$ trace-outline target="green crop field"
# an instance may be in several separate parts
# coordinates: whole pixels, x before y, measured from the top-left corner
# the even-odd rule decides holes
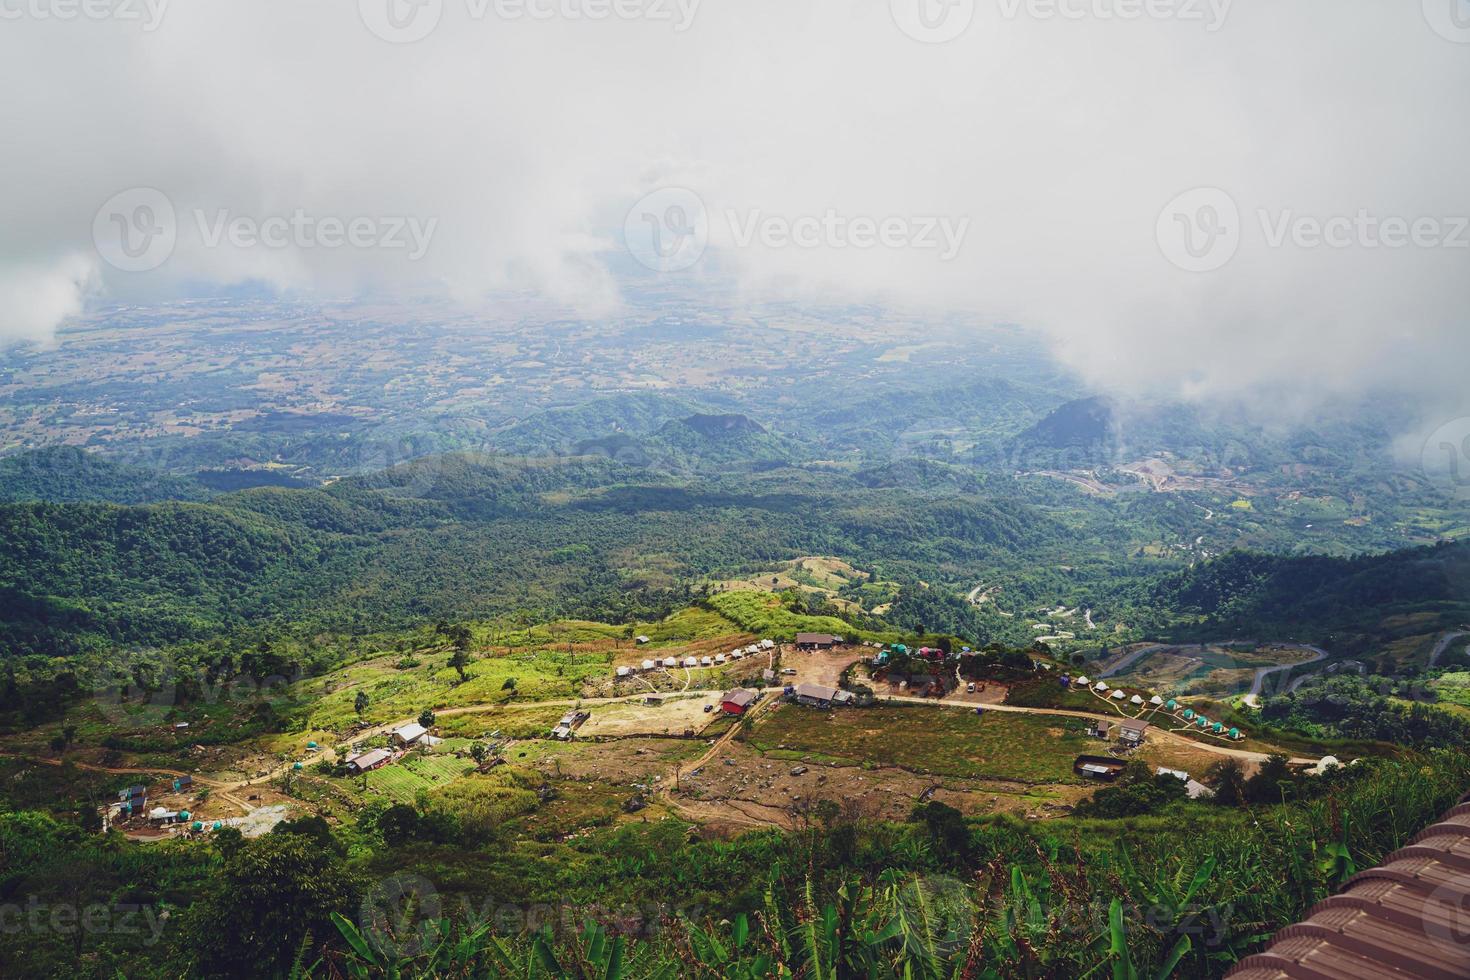
[[[429,790],[453,781],[475,767],[473,761],[450,756],[432,755],[427,756],[411,755],[402,761],[371,772],[367,776],[367,784],[370,791],[390,798],[397,802],[412,803],[420,790]]]
[[[1072,764],[1077,755],[1088,751],[1089,743],[1079,721],[990,711],[981,717],[968,710],[920,706],[885,706],[863,709],[839,709],[829,712],[786,704],[757,725],[749,744],[770,756],[789,760],[814,756],[835,764],[873,764],[968,778],[998,778],[1033,783],[1073,782]]]

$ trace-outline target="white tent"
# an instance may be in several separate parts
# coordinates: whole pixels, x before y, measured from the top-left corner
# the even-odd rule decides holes
[[[701,666],[711,666],[713,663],[713,659],[709,656],[705,656],[700,659]]]
[[[646,671],[654,669],[656,665],[655,661],[646,659],[642,663],[641,668]]]
[[[627,666],[618,666],[616,669],[616,676],[621,677],[625,677],[632,673],[632,669]]]
[[[1094,686],[1096,690],[1101,691],[1107,691],[1109,686],[1105,681],[1099,680]]]
[[[716,664],[725,664],[729,658],[724,654],[719,654],[714,658]]]
[[[1144,703],[1144,699],[1140,695],[1136,694],[1130,698],[1131,703],[1135,705],[1141,705]]]
[[[1120,689],[1117,689],[1112,692],[1112,696],[1114,699],[1121,700],[1125,699],[1126,695],[1125,692]]]
[[[1088,678],[1084,676],[1080,676],[1075,680],[1075,684],[1080,687],[1087,687],[1090,683]]]
[[[1160,706],[1164,704],[1164,701],[1161,696],[1155,695],[1150,699],[1150,703],[1155,706]]]
[[[684,666],[689,667],[694,667],[698,666],[699,662],[697,658],[693,656],[690,656],[684,659]]]
[[[663,661],[663,665],[670,668],[678,666],[678,659],[673,657],[668,657]]]

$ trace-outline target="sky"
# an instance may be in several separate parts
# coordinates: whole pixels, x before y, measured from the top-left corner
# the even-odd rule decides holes
[[[732,273],[749,294],[971,313],[1043,332],[1060,358],[1097,388],[1195,400],[1261,398],[1284,411],[1370,390],[1412,394],[1431,425],[1470,410],[1470,303],[1470,0],[366,0],[0,0],[0,61],[7,85],[0,112],[9,150],[0,159],[0,342],[49,340],[67,317],[103,304],[136,303],[248,281],[328,297],[431,288],[473,304],[495,289],[534,289],[596,317],[617,311],[625,290],[614,270],[631,258],[697,286],[702,277]]]

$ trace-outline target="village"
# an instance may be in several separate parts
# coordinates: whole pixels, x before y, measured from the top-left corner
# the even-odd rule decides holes
[[[546,811],[576,810],[579,796],[595,802],[595,820],[682,818],[723,834],[761,825],[791,827],[820,798],[897,819],[921,799],[948,800],[967,812],[1009,811],[1035,818],[1065,814],[1097,785],[1113,781],[1135,758],[1184,782],[1191,797],[1207,795],[1203,771],[1223,757],[1257,766],[1268,754],[1239,728],[1211,718],[1200,703],[1087,677],[1038,648],[1032,651],[909,645],[798,631],[788,639],[748,638],[711,651],[637,635],[626,652],[615,652],[602,679],[589,675],[581,697],[425,708],[417,717],[313,737],[242,780],[200,770],[149,783],[133,780],[104,811],[105,822],[140,840],[208,835],[229,827],[254,837],[290,816],[317,813],[342,820],[374,798],[409,804],[446,793],[475,792],[497,769],[534,774],[537,801]],[[554,817],[529,812],[521,818],[540,835],[580,833],[584,814],[557,828]]]

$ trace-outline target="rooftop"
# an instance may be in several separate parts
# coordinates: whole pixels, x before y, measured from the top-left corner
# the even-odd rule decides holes
[[[1389,855],[1383,865],[1356,874],[1340,892],[1310,909],[1305,919],[1278,932],[1264,951],[1241,960],[1226,976],[1238,980],[1285,980],[1324,977],[1385,978],[1470,976],[1470,947],[1464,939],[1464,910],[1470,907],[1470,797],[1468,793],[1455,808],[1401,849]]]

